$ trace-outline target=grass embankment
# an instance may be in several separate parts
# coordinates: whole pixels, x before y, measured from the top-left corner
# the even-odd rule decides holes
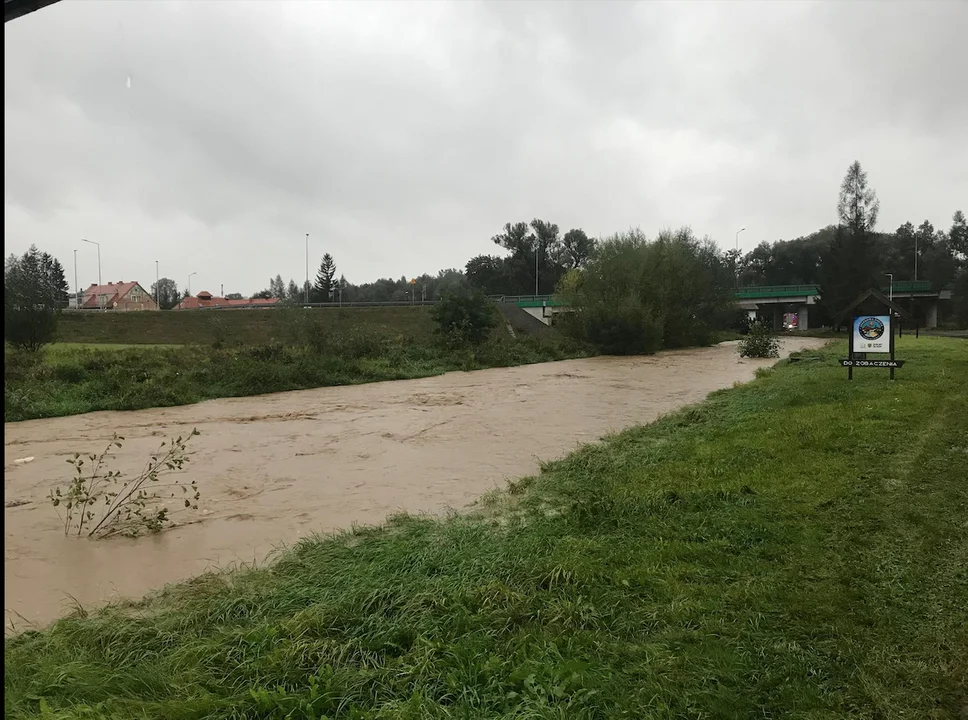
[[[476,348],[450,349],[429,338],[407,338],[368,328],[313,333],[310,339],[216,348],[203,346],[90,346],[57,343],[34,355],[5,351],[4,382],[4,422],[78,414],[98,410],[130,410],[188,404],[214,398],[247,396],[282,391],[423,377],[454,371],[518,365],[588,355],[588,351],[556,335],[510,338],[502,326],[488,342]]]
[[[267,568],[197,578],[137,605],[69,619],[5,643],[5,709],[7,717],[37,715],[42,700],[51,718],[736,718],[965,718],[968,701],[968,346],[961,340],[903,339],[898,353],[909,361],[892,385],[883,370],[858,371],[850,384],[836,362],[843,347],[807,354],[745,386],[715,394],[705,403],[547,464],[538,478],[518,482],[480,514],[439,521],[402,517],[381,528],[304,541]]]
[[[142,312],[63,312],[59,318],[56,340],[65,343],[175,344],[192,344],[209,345],[219,336],[225,343],[260,344],[287,339],[296,315],[311,316],[313,321],[330,330],[343,330],[350,327],[400,334],[416,338],[430,338],[434,328],[428,307],[338,308],[277,308],[267,309]]]

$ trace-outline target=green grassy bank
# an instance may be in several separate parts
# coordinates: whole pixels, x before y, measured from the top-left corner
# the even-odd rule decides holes
[[[314,335],[311,344],[295,341],[224,347],[200,346],[146,346],[53,344],[37,354],[5,352],[4,377],[4,422],[70,415],[99,410],[130,410],[188,404],[208,399],[256,395],[272,392],[432,376],[450,371],[510,366],[583,356],[589,351],[555,334],[539,337],[519,336],[512,340],[501,327],[486,344],[473,348],[450,349],[430,339],[405,338],[363,328],[345,332],[327,332]]]
[[[331,330],[345,330],[351,328],[382,331],[426,339],[432,334],[434,326],[427,307],[405,307],[288,309],[284,308],[208,311],[126,312],[64,312],[59,317],[56,338],[60,343],[174,344],[211,344],[219,335],[226,343],[259,344],[287,339],[295,314],[312,316],[313,321]]]
[[[141,603],[69,619],[5,642],[5,713],[7,717],[190,718],[830,718],[961,719],[968,708],[968,347],[959,339],[900,340],[898,353],[908,361],[893,385],[882,370],[858,371],[850,384],[836,362],[842,347],[811,353],[647,427],[635,428],[546,466],[538,477],[512,483],[506,496],[490,495],[479,513],[440,521],[399,516],[384,527],[303,541],[266,568],[197,578]]]

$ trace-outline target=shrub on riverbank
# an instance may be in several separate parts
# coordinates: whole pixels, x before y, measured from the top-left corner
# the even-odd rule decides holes
[[[706,402],[549,463],[539,477],[519,482],[479,514],[440,521],[400,516],[381,529],[357,529],[335,538],[309,538],[267,567],[221,575],[209,574],[167,589],[160,597],[91,615],[80,614],[5,642],[5,710],[7,717],[466,718],[761,717],[960,718],[968,691],[968,577],[968,527],[964,522],[968,469],[968,354],[963,340],[904,337],[897,350],[910,361],[892,384],[883,371],[858,372],[849,384],[837,362],[846,344],[802,356],[816,361],[783,364],[752,384],[715,394]]]
[[[302,341],[275,342],[239,347],[132,347],[113,350],[51,346],[44,355],[30,356],[7,350],[4,374],[5,422],[69,415],[98,410],[128,410],[187,404],[214,398],[247,396],[281,391],[431,376],[454,370],[468,370],[533,363],[584,356],[589,352],[575,343],[561,337],[503,337],[498,333],[476,348],[449,347],[429,339],[413,340],[378,332],[355,329],[339,332],[307,325],[291,331],[302,334]]]

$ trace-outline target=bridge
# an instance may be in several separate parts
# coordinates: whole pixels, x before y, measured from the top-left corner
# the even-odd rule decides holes
[[[797,329],[804,330],[809,329],[809,307],[820,302],[821,292],[820,286],[815,284],[796,285],[749,286],[737,289],[734,293],[735,302],[742,309],[747,311],[751,318],[771,310],[775,327],[779,328],[782,324],[783,314],[787,312],[797,313]],[[899,281],[890,286],[882,288],[882,292],[896,300],[907,299],[925,304],[925,328],[937,327],[938,301],[952,297],[950,291],[935,290],[929,281]],[[491,299],[516,305],[546,324],[550,324],[554,314],[572,310],[551,295],[525,295],[517,296],[495,295]]]

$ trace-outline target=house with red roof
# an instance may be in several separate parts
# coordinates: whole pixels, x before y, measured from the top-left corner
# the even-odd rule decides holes
[[[271,307],[279,302],[279,298],[228,299],[228,298],[212,296],[209,292],[203,290],[194,297],[190,296],[183,299],[174,309],[181,310],[208,308],[252,308]]]
[[[103,285],[93,284],[84,291],[81,309],[98,309],[118,311],[159,310],[152,295],[148,292],[136,281],[126,282],[121,281],[117,283],[110,282]]]

